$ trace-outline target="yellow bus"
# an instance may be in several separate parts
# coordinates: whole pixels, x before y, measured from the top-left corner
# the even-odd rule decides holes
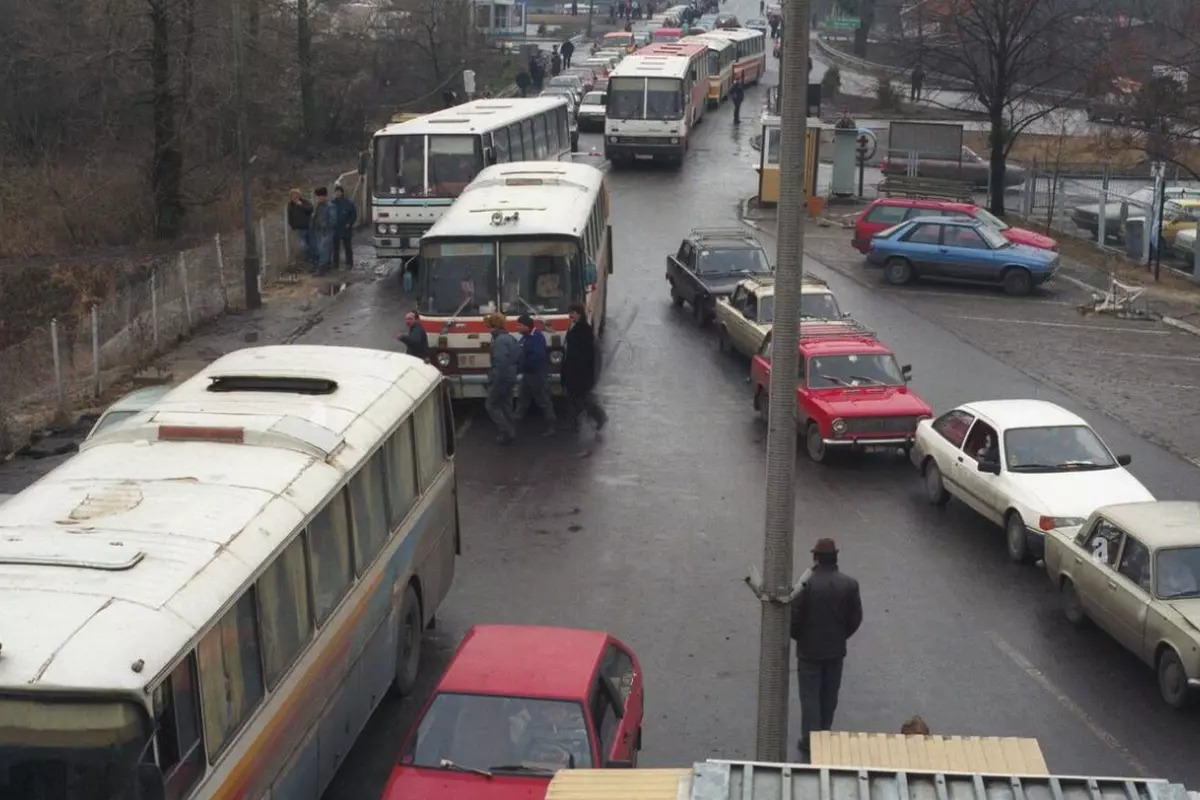
[[[680,43],[693,44],[702,44],[708,48],[709,74],[708,107],[715,108],[727,98],[732,87],[734,66],[736,58],[736,44],[726,37],[700,34],[683,38]]]

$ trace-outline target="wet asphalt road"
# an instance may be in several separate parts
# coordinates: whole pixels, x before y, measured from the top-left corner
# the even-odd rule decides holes
[[[601,394],[613,420],[599,445],[531,435],[514,448],[499,449],[485,416],[470,405],[460,409],[459,481],[464,546],[453,588],[425,642],[422,682],[414,698],[384,700],[325,795],[326,800],[369,800],[379,795],[401,742],[461,636],[471,624],[505,622],[607,628],[638,652],[647,683],[643,766],[682,766],[707,757],[753,757],[759,606],[741,580],[761,559],[765,430],[751,408],[746,362],[717,353],[715,337],[670,305],[663,276],[664,257],[692,225],[736,225],[736,204],[755,191],[754,124],[733,127],[729,107],[707,115],[683,170],[635,169],[611,174],[616,250]],[[1055,773],[1165,776],[1200,788],[1200,713],[1170,711],[1158,699],[1153,673],[1092,627],[1077,632],[1064,621],[1044,572],[1007,562],[1001,533],[956,502],[941,510],[926,505],[915,471],[899,458],[863,458],[820,467],[801,457],[798,463],[797,574],[813,539],[833,535],[842,547],[842,568],[861,580],[866,621],[851,645],[836,723],[843,730],[896,731],[907,716],[921,714],[937,734],[1037,736]],[[1042,397],[1084,413],[1118,451],[1134,455],[1132,471],[1160,498],[1200,497],[1200,470],[1140,435],[1139,408],[1162,413],[1129,385],[1133,406],[1111,398],[1112,375],[1095,372],[1097,344],[1086,337],[1056,348],[1060,324],[1082,324],[1072,306],[1082,293],[1068,284],[1026,301],[1011,301],[987,291],[919,287],[906,295],[879,285],[829,250],[832,269],[812,259],[805,267],[829,281],[844,308],[875,329],[914,370],[914,386],[938,411],[975,398]],[[408,302],[394,279],[357,287],[300,341],[390,348]],[[1164,383],[1200,387],[1200,340],[1134,334],[1126,350],[1141,353],[1151,338],[1166,354]],[[733,0],[727,6],[744,17],[755,16],[752,2]],[[764,88],[750,90],[744,111],[762,103]],[[792,685],[791,729],[796,738],[800,715]],[[593,133],[583,137],[583,150],[600,143]],[[1050,361],[1041,372],[1028,365],[1039,357]],[[1129,418],[1133,427],[1097,410]]]

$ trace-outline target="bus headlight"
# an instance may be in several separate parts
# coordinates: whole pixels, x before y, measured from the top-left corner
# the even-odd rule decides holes
[[[556,367],[561,366],[564,359],[564,353],[560,350],[552,350],[549,354],[549,364]]]
[[[434,360],[437,367],[441,369],[446,369],[450,367],[453,362],[453,357],[451,353],[443,351],[437,353]]]
[[[400,229],[398,224],[392,224],[388,226],[388,232],[393,235],[397,235]]]
[[[615,145],[618,141],[618,137],[616,136],[610,136],[609,138],[609,142]]]
[[[832,430],[835,436],[842,436],[846,431],[847,425],[844,419],[838,418],[833,421],[831,425]]]
[[[679,144],[679,139],[676,137],[671,137],[669,141],[670,141],[670,144],[675,145]]]
[[[377,234],[382,235],[387,235],[388,231],[388,224],[378,224],[376,227]]]

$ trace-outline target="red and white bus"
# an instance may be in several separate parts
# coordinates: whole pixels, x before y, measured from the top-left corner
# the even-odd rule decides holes
[[[661,159],[681,164],[688,149],[691,131],[702,119],[706,109],[709,86],[708,48],[702,44],[651,44],[624,59],[609,76],[605,133],[605,156],[614,163],[639,158]]]
[[[704,44],[709,52],[709,81],[708,104],[709,108],[716,108],[728,95],[733,85],[733,68],[736,52],[735,43],[726,37],[715,37],[705,34],[685,37],[680,43],[687,44]]]
[[[654,30],[651,37],[651,45],[656,44],[669,44],[677,42],[685,36],[682,28],[672,27],[663,27]]]
[[[733,70],[733,80],[745,84],[756,84],[765,73],[766,57],[766,35],[757,29],[718,29],[705,34],[706,36],[721,37],[732,41],[735,46],[735,58]]]
[[[563,359],[569,305],[583,303],[594,330],[603,335],[606,321],[607,279],[613,268],[610,199],[603,172],[589,165],[546,161],[496,165],[483,170],[420,241],[419,310],[429,335],[432,362],[446,377],[453,398],[486,398],[490,337],[484,318],[493,311],[506,314],[510,331],[521,314],[529,314],[544,332],[550,347],[552,391],[561,393],[559,373]]]

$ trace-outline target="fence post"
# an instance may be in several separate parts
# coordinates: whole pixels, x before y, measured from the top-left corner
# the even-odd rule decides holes
[[[101,395],[101,368],[100,351],[98,306],[93,304],[90,310],[93,377],[93,393],[95,398],[99,399]]]
[[[65,413],[65,395],[62,372],[59,339],[59,328],[57,318],[52,318],[51,323],[52,352],[56,395],[57,410],[61,413]]]
[[[260,296],[263,290],[264,278],[269,266],[268,259],[268,252],[265,231],[265,218],[259,218],[259,225],[260,261],[260,268],[257,275],[257,279],[258,289]]]
[[[216,233],[214,237],[215,248],[217,259],[219,284],[223,311],[228,311],[229,307],[229,303],[228,292],[225,279],[223,255],[220,233]]]
[[[193,315],[190,297],[190,291],[188,283],[188,277],[185,254],[182,250],[179,254],[179,262],[180,280],[182,285],[186,319],[188,333],[191,333],[193,322]]]
[[[152,339],[154,352],[157,353],[159,348],[159,339],[160,335],[159,328],[158,299],[158,281],[157,276],[158,270],[156,266],[151,273],[150,288],[151,288],[152,322]]]
[[[1106,223],[1106,211],[1110,182],[1109,170],[1107,164],[1103,171],[1101,188],[1098,207],[1098,220],[1097,243],[1101,248],[1105,245],[1107,236]]]
[[[284,263],[284,272],[291,263],[291,251],[290,253],[291,242],[288,223],[288,207],[285,206],[283,212],[283,229]]]

